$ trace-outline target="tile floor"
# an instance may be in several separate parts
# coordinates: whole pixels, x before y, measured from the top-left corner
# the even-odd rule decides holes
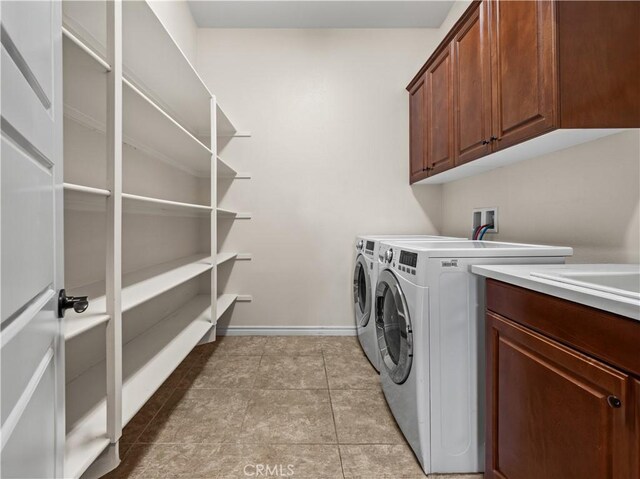
[[[125,428],[120,446],[122,464],[105,478],[109,479],[160,478],[204,479],[262,477],[281,477],[317,479],[342,478],[383,479],[425,478],[419,465],[394,421],[379,386],[377,374],[365,358],[355,337],[221,337],[214,343],[198,347],[191,353]],[[463,479],[479,476],[445,476]]]

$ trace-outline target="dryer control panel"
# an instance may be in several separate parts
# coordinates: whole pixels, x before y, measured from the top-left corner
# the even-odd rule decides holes
[[[416,269],[418,261],[418,254],[414,252],[411,252],[400,249],[399,251],[394,251],[394,248],[388,248],[385,250],[381,250],[378,259],[380,263],[412,276],[416,276]]]

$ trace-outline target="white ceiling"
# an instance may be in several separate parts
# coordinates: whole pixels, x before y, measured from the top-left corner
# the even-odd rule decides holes
[[[351,0],[347,1],[337,0],[188,0],[191,11],[198,27],[225,28],[423,28],[427,27],[436,28],[441,25],[454,1],[392,0]]]

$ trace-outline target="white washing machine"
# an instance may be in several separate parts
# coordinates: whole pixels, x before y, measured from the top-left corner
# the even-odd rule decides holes
[[[367,357],[376,370],[380,371],[379,355],[374,321],[369,319],[373,317],[373,294],[377,279],[379,246],[381,240],[408,241],[466,240],[462,238],[422,235],[363,235],[356,237],[356,255],[353,279],[354,307],[358,339]]]
[[[459,242],[382,242],[380,246],[380,268],[375,294],[375,321],[381,360],[380,376],[382,388],[391,411],[426,473],[481,473],[484,468],[483,384],[484,374],[484,280],[469,271],[472,264],[562,264],[572,253],[572,248],[478,241]]]

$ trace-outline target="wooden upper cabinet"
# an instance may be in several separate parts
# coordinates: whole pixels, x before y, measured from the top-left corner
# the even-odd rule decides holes
[[[433,62],[427,70],[426,74],[427,94],[427,168],[429,176],[442,172],[454,166],[454,112],[453,89],[453,67],[452,50],[449,46]]]
[[[488,14],[489,6],[488,2],[483,2],[463,24],[453,40],[454,89],[455,121],[454,128],[456,161],[456,165],[465,163],[485,155],[491,151],[491,64]]]
[[[427,176],[426,169],[427,165],[426,148],[426,89],[425,74],[413,87],[410,91],[410,180],[411,184]]]
[[[633,391],[633,378],[604,364],[490,312],[487,316],[488,377],[487,458],[485,478],[528,479],[552,478],[573,479],[596,478],[602,479],[637,478],[634,464],[630,458],[636,453],[633,422],[637,406]]]
[[[472,3],[407,87],[411,94],[412,152],[411,182],[424,180],[435,183],[439,180],[431,177],[457,166],[462,167],[439,177],[448,181],[495,167],[497,162],[479,160],[472,169],[465,164],[532,139],[554,130],[630,128],[640,128],[640,1],[484,0]],[[542,145],[546,153],[577,144],[579,140],[571,131],[557,131],[552,142]],[[529,153],[522,150],[502,153],[498,160],[504,164],[526,158]],[[596,137],[598,133],[584,135],[585,140]],[[419,172],[420,158],[427,162]],[[425,130],[416,126],[420,120]],[[418,112],[420,104],[426,111]]]
[[[554,41],[555,37],[555,3],[547,0],[534,1],[505,1],[489,2],[491,11],[491,21],[493,76],[493,110],[494,134],[497,138],[493,145],[494,150],[500,150],[534,137],[553,129],[556,124],[554,110],[556,95],[556,67]]]
[[[560,108],[560,128],[639,128],[640,121],[640,1],[557,1],[558,40]]]

